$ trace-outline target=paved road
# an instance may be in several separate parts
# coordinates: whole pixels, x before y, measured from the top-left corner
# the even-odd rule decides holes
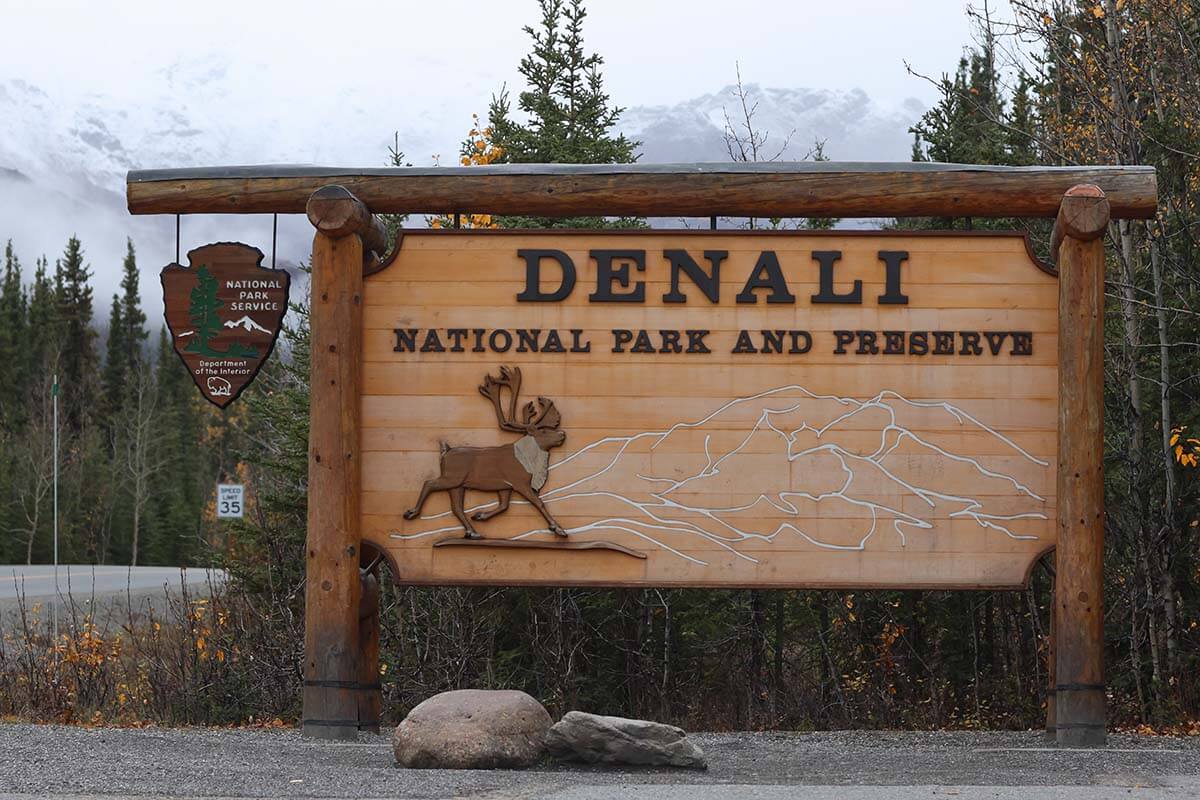
[[[65,600],[69,597],[81,606],[94,600],[98,603],[124,599],[128,596],[139,599],[164,595],[166,591],[178,592],[181,585],[181,569],[177,567],[139,567],[76,565],[60,565],[58,571],[58,594]],[[56,597],[54,567],[49,565],[0,565],[0,611],[11,610],[17,606],[19,597],[23,596],[27,604],[47,603]],[[211,581],[222,582],[226,577],[222,570],[183,569],[183,581],[191,592],[205,592]]]
[[[358,743],[338,744],[307,741],[293,731],[186,729],[92,729],[0,724],[0,798],[58,797],[387,798],[485,798],[489,800],[712,800],[716,798],[877,800],[925,798],[1107,800],[1138,798],[1159,800],[1200,796],[1200,740],[1114,736],[1109,749],[1070,752],[1046,747],[1038,733],[912,733],[866,732],[693,734],[710,759],[709,771],[613,770],[548,766],[528,771],[403,770],[394,766],[387,739],[370,735]]]

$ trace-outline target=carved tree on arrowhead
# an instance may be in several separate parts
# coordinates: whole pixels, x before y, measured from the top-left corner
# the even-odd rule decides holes
[[[197,270],[197,285],[190,294],[189,318],[194,326],[195,338],[187,347],[188,352],[197,352],[205,356],[219,356],[224,354],[209,347],[209,341],[221,332],[221,322],[217,312],[225,304],[217,296],[218,284],[205,265]]]

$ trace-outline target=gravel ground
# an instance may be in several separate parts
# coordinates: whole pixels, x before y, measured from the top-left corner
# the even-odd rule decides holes
[[[709,771],[617,770],[552,766],[526,771],[403,770],[394,766],[387,738],[365,735],[359,743],[338,744],[305,740],[295,731],[195,729],[116,729],[0,724],[0,798],[40,796],[168,797],[407,798],[479,797],[494,800],[525,798],[568,800],[620,797],[624,800],[703,800],[720,797],[778,800],[785,798],[907,798],[953,796],[1026,799],[1041,796],[1084,799],[1200,797],[1200,739],[1112,735],[1106,749],[1080,751],[1047,749],[1039,732],[864,732],[692,734],[710,758]]]

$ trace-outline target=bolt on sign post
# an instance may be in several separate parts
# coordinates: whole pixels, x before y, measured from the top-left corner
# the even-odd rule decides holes
[[[378,589],[372,567],[386,557],[397,580],[412,584],[670,587],[1003,589],[1024,587],[1038,558],[1057,549],[1054,729],[1061,745],[1104,741],[1102,606],[1102,233],[1110,216],[1150,217],[1156,196],[1153,170],[1142,168],[998,168],[957,165],[848,165],[824,164],[583,167],[552,165],[425,170],[239,169],[130,174],[129,199],[134,213],[306,211],[313,224],[312,374],[304,728],[308,735],[345,739],[378,725]],[[388,254],[374,213],[464,211],[480,213],[807,216],[1055,216],[1056,269],[1035,259],[1024,236],[1008,233],[609,231],[406,231]]]

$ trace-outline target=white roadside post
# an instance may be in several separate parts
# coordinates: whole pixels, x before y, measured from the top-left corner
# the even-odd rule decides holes
[[[59,384],[55,373],[52,384],[53,430],[53,554],[55,593],[52,601],[53,619],[54,648],[57,648],[58,636],[58,614],[57,603],[59,595],[58,567],[59,561],[58,534],[58,484],[59,462],[58,450],[59,446],[58,403]]]

